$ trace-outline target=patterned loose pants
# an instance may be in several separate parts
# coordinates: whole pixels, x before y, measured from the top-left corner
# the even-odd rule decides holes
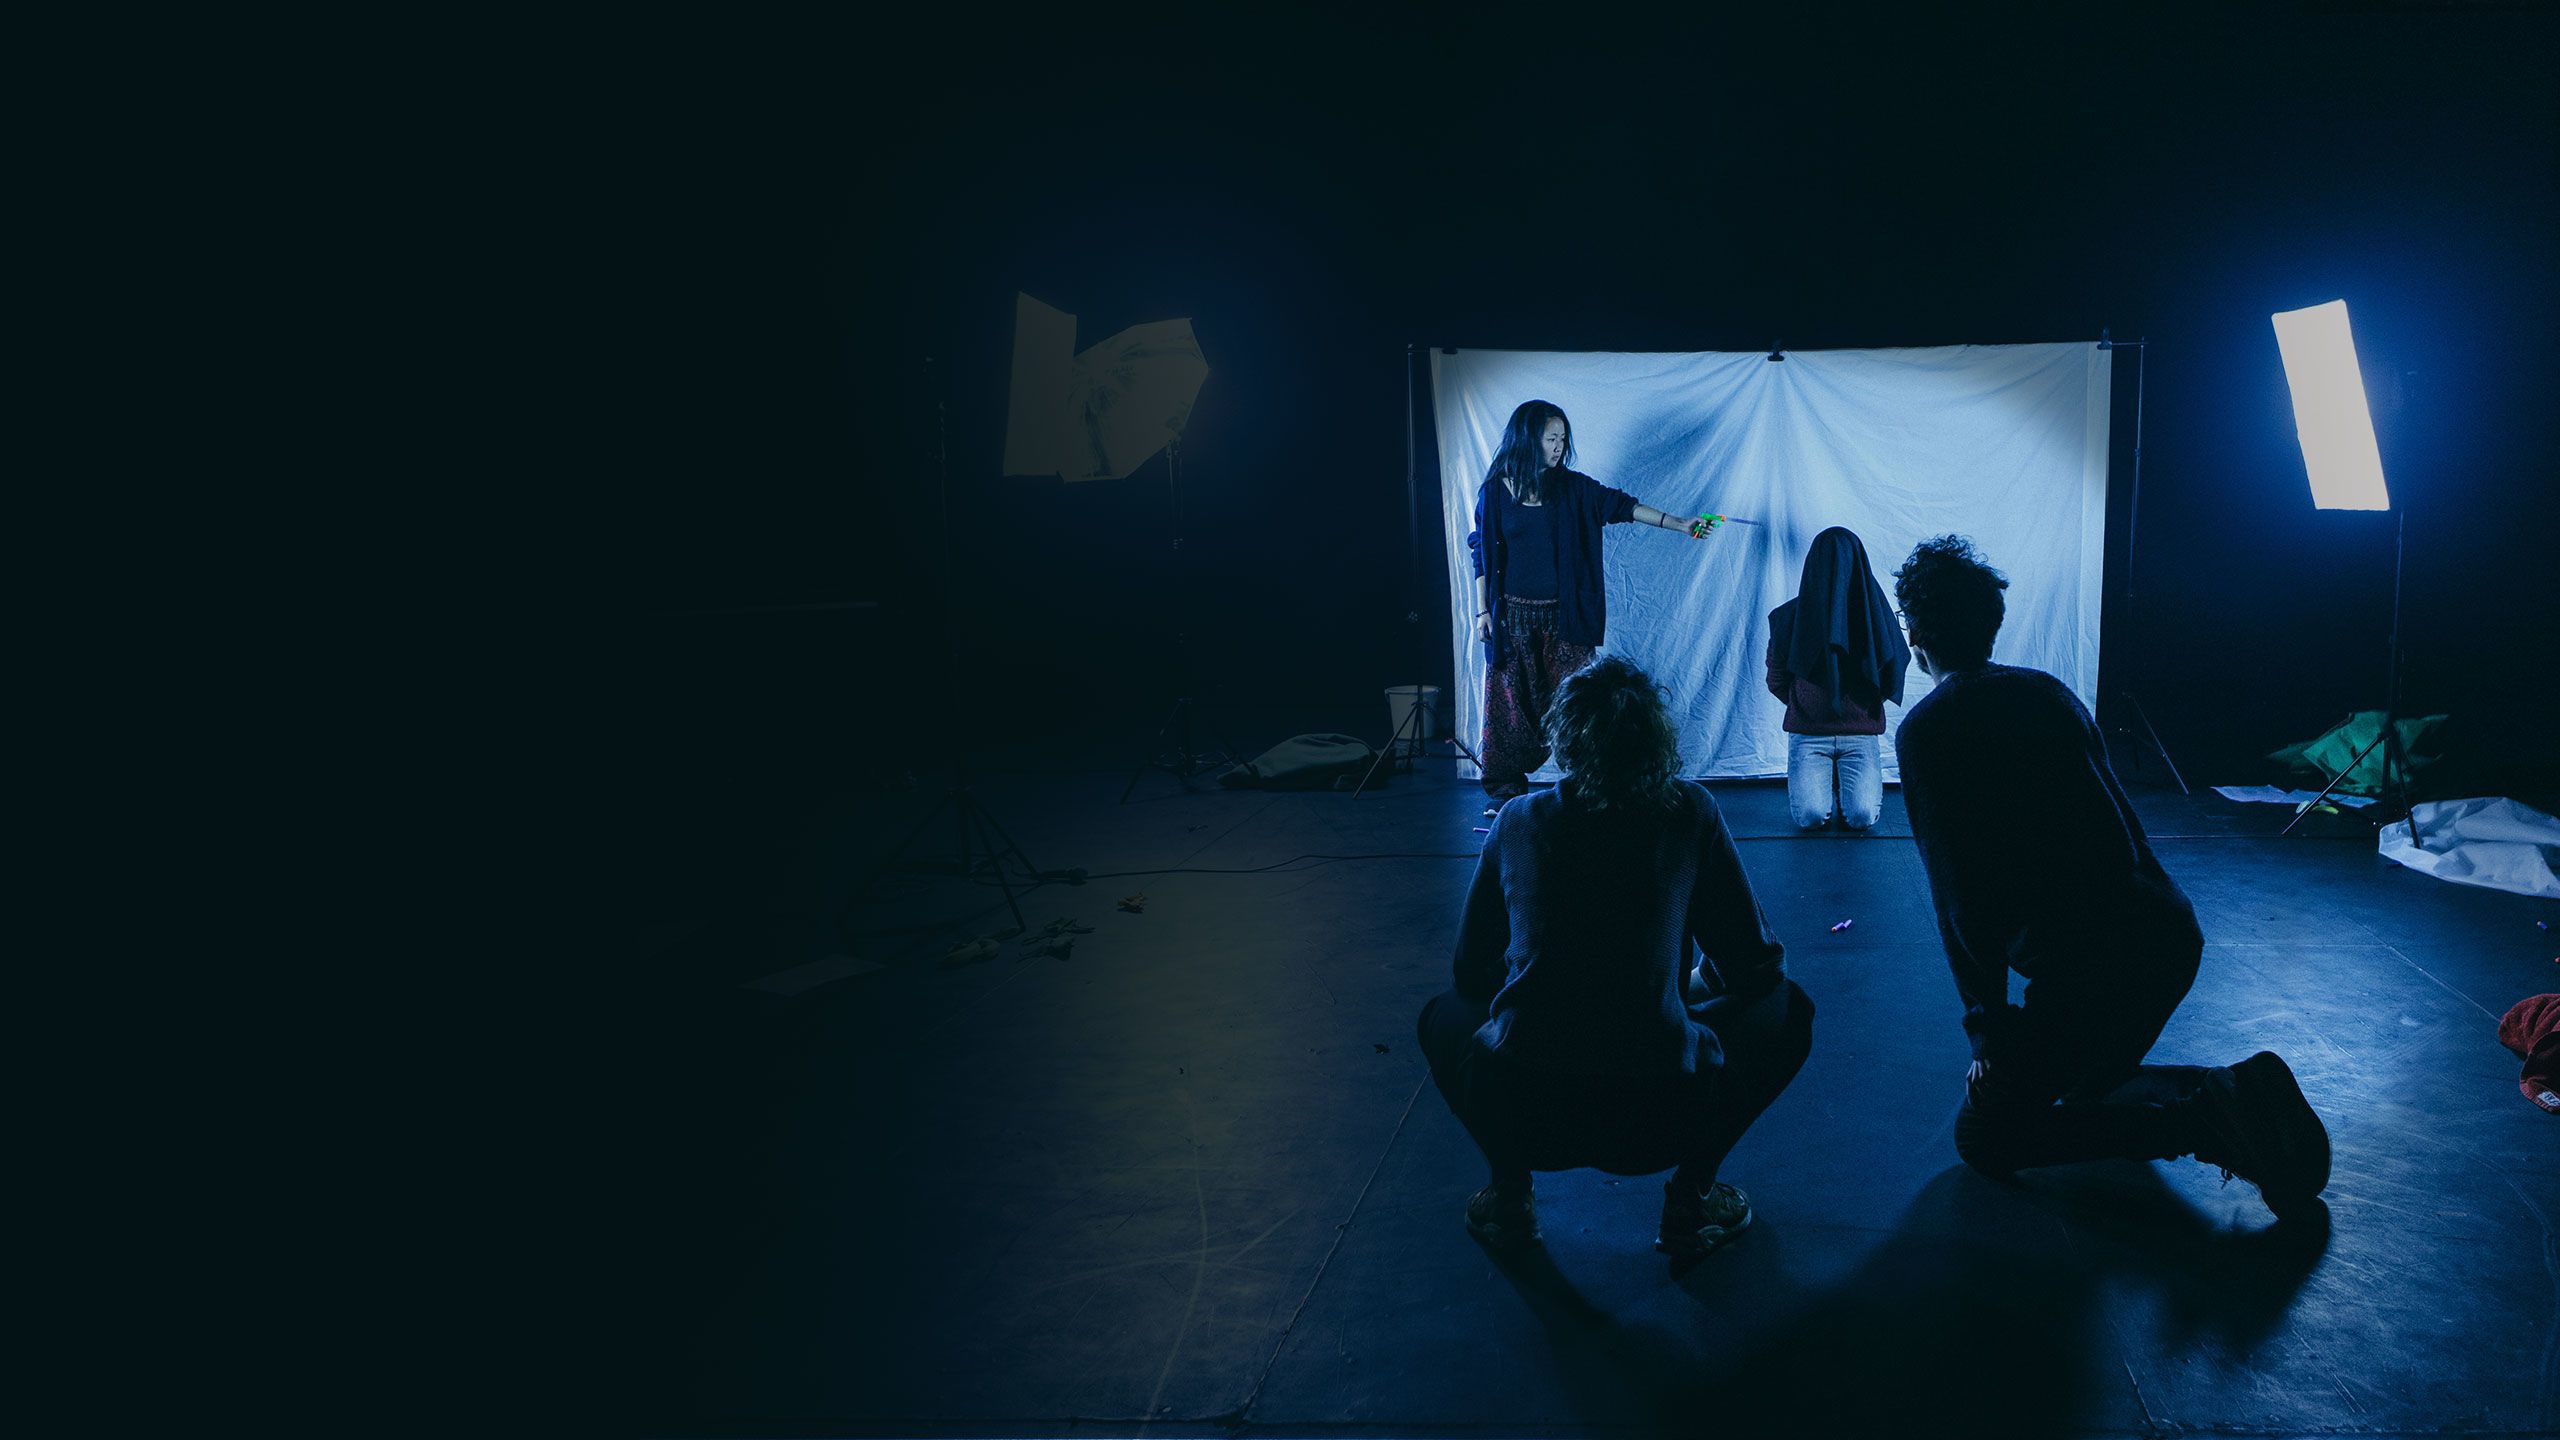
[[[1563,641],[1558,628],[1559,601],[1524,601],[1504,597],[1505,659],[1487,673],[1482,783],[1490,796],[1505,797],[1526,793],[1528,775],[1546,763],[1550,753],[1545,730],[1546,713],[1564,679],[1593,662],[1595,648]]]

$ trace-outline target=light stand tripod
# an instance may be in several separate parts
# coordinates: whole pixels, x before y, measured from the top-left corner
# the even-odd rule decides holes
[[[1409,342],[1406,348],[1407,508],[1408,548],[1406,625],[1409,657],[1416,675],[1424,670],[1424,646],[1418,595],[1419,576],[1418,482],[1414,395],[1414,347]],[[1351,795],[1356,800],[1366,793],[1381,767],[1393,758],[1400,768],[1410,768],[1411,759],[1421,754],[1429,718],[1424,702],[1426,687],[1417,681],[1412,687],[1414,700]],[[1471,762],[1481,763],[1461,739],[1451,735],[1448,742]]]
[[[2137,357],[2137,383],[2129,502],[2127,511],[2125,581],[2119,602],[2119,613],[2129,618],[2134,613],[2136,540],[2138,525],[2143,429],[2143,413],[2147,375],[2147,339],[2114,343],[2107,328],[2102,327],[2099,351],[2133,350]],[[2153,752],[2157,754],[2183,795],[2192,794],[2131,686],[2119,684],[2114,691],[2131,710]]]
[[[2411,798],[2409,760],[2398,729],[2401,696],[2400,663],[2401,654],[2400,627],[2403,562],[2405,547],[2405,506],[2395,506],[2395,530],[2393,609],[2383,719],[2380,733],[2334,776],[2312,800],[2303,804],[2278,835],[2289,834],[2379,747],[2383,750],[2384,785],[2410,826],[2412,843],[2422,846],[2422,836]]]
[[[1171,711],[1151,740],[1145,757],[1131,776],[1118,802],[1125,805],[1148,769],[1164,769],[1176,777],[1186,794],[1194,789],[1194,777],[1232,762],[1237,752],[1230,742],[1222,753],[1204,753],[1193,748],[1193,673],[1190,661],[1187,630],[1192,615],[1179,490],[1179,434],[1167,443],[1165,455],[1171,525],[1171,545],[1175,598],[1175,624],[1169,665],[1176,695]],[[1172,749],[1166,750],[1167,736],[1173,737]]]
[[[950,777],[940,797],[876,869],[881,873],[908,861],[908,853],[936,822],[947,814],[954,820],[956,853],[953,859],[929,862],[936,870],[947,867],[964,879],[975,880],[982,872],[991,873],[1003,893],[1017,928],[1028,928],[1016,896],[1016,882],[1005,873],[1008,856],[1019,864],[1033,882],[1044,876],[971,789],[967,771],[966,742],[955,725],[938,726],[940,737],[947,743]],[[935,385],[935,462],[943,563],[935,569],[945,665],[950,667],[955,650],[953,614],[948,582],[951,532],[947,450],[947,404],[938,379]],[[849,934],[850,912],[859,894],[839,914],[839,930]],[[928,374],[935,374],[933,358],[925,358]],[[952,688],[946,676],[945,694]]]
[[[970,788],[965,763],[955,740],[950,780],[938,801],[881,864],[881,870],[892,869],[906,859],[906,853],[937,819],[950,812],[956,823],[957,860],[946,862],[962,878],[973,879],[983,870],[994,875],[1017,927],[1028,928],[1016,896],[1016,883],[1004,873],[1008,855],[1036,878],[1041,874]]]

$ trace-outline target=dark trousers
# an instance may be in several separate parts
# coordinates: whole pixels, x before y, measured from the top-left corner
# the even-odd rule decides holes
[[[1678,1168],[1678,1178],[1702,1190],[1713,1181],[1726,1154],[1800,1070],[1811,1048],[1813,1001],[1790,979],[1754,1002],[1722,997],[1692,1007],[1691,1014],[1716,1032],[1726,1063],[1711,1075],[1635,1079],[1557,1074],[1510,1062],[1471,1043],[1487,1016],[1486,1006],[1447,991],[1427,1004],[1418,1022],[1418,1041],[1443,1097],[1485,1155],[1498,1189],[1526,1190],[1533,1170],[1593,1168],[1627,1176]]]
[[[1985,1053],[1990,1077],[1977,1094],[1969,1095],[1957,1117],[1954,1139],[1961,1158],[1978,1169],[2001,1176],[2023,1168],[2109,1158],[2166,1159],[2192,1152],[2197,1136],[2195,1101],[2208,1069],[2141,1063],[2196,977],[2199,954],[2191,945],[2173,949],[2087,957],[2082,964],[2032,980],[2025,989],[2020,1016]]]
[[[1593,662],[1594,647],[1564,642],[1558,628],[1558,602],[1530,602],[1504,597],[1504,660],[1487,672],[1484,745],[1480,754],[1483,787],[1497,798],[1526,793],[1529,774],[1544,765],[1550,754],[1545,725],[1546,714],[1563,680]]]

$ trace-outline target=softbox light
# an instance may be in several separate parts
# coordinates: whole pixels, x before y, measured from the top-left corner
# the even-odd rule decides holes
[[[2290,388],[2298,437],[2317,509],[2387,510],[2391,507],[2344,300],[2271,316]]]
[[[2271,315],[2293,400],[2297,431],[2316,508],[2392,512],[2344,300]],[[2311,800],[2304,803],[2281,833],[2290,833],[2379,747],[2383,750],[2381,788],[2395,800],[2415,842],[2420,840],[2409,784],[2411,764],[2400,730],[2401,584],[2405,554],[2406,509],[2396,510],[2391,628],[2386,654],[2387,686],[2381,725],[2374,739]]]
[[[1209,370],[1188,318],[1132,326],[1070,359],[1076,317],[1018,294],[1004,472],[1013,475],[1056,474],[1070,482],[1124,478],[1166,447],[1182,431]]]

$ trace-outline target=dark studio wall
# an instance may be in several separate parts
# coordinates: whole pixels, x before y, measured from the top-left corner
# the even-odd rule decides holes
[[[1546,29],[1412,15],[1109,34],[1008,32],[952,21],[902,42],[772,36],[679,61],[652,117],[647,246],[658,280],[639,456],[619,483],[616,589],[640,634],[670,610],[858,597],[889,607],[856,620],[681,624],[641,644],[660,689],[795,716],[806,745],[912,743],[923,680],[983,726],[1070,735],[1157,709],[1174,622],[1194,637],[1202,695],[1272,720],[1352,712],[1406,674],[1405,346],[1721,350],[2149,337],[2136,600],[2108,612],[2108,681],[2132,680],[2196,780],[2258,780],[2250,758],[2380,699],[2391,573],[2389,517],[2317,514],[2308,504],[2268,312],[2348,297],[2394,488],[2409,503],[2406,624],[2410,702],[2547,727],[2555,692],[2544,641],[2560,603],[2549,559],[2560,429],[2551,401],[2560,197],[2560,17],[2537,7],[2430,5],[2265,8],[2172,25],[2099,14],[1991,23],[1722,20],[1560,41]],[[1188,575],[1172,568],[1162,461],[1125,481],[1072,486],[995,474],[1013,292],[1077,313],[1081,345],[1138,322],[1189,315],[1213,366],[1183,453]],[[1425,510],[1421,593],[1429,664],[1448,671],[1435,515]],[[667,743],[712,744],[736,727],[709,718]],[[936,446],[946,455],[952,530],[944,544]],[[2118,435],[2129,439],[2131,366],[2123,368]],[[761,751],[775,777],[791,765],[789,741]]]

